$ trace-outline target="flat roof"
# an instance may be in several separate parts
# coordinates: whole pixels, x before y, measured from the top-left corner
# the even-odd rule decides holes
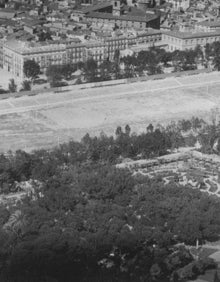
[[[147,12],[145,18],[144,16],[130,15],[131,14],[125,15],[115,16],[110,13],[109,13],[91,12],[87,14],[86,17],[91,18],[99,18],[113,20],[120,20],[129,21],[144,22],[148,22],[155,19],[159,17],[158,15],[148,13]]]
[[[23,41],[13,40],[8,40],[4,45],[5,47],[10,49],[20,54],[33,53],[44,52],[53,51],[60,50],[58,51],[65,50],[65,44],[51,44],[45,45],[38,43],[27,42]]]
[[[87,13],[101,9],[106,8],[110,6],[112,6],[112,2],[110,1],[108,1],[108,2],[96,4],[97,5],[92,5],[88,7],[82,8],[80,11],[86,14]]]
[[[174,31],[176,32],[170,31],[162,31],[162,34],[168,35],[174,37],[181,39],[186,39],[197,38],[208,37],[219,36],[220,34],[220,30],[213,32],[197,32],[193,33],[187,32],[180,32]]]
[[[208,20],[196,23],[196,25],[204,26],[209,27],[220,27],[220,20],[212,21],[206,21]]]

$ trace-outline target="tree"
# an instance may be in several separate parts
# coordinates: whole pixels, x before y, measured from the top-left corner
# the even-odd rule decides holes
[[[160,57],[160,61],[164,64],[165,67],[169,65],[167,64],[172,61],[172,53],[168,52],[167,52],[163,49],[161,49]]]
[[[136,57],[134,55],[130,56],[128,54],[128,56],[121,58],[121,60],[124,64],[125,68],[124,69],[124,74],[125,78],[135,77],[135,73],[134,70],[136,63]]]
[[[120,70],[120,50],[116,49],[114,54],[113,63],[113,71],[115,78],[115,79],[119,79],[121,77]]]
[[[10,79],[10,82],[8,86],[9,92],[13,93],[17,91],[17,86],[14,79]]]
[[[28,80],[24,80],[22,83],[22,89],[19,91],[30,91],[31,89],[31,82]]]
[[[59,65],[51,65],[47,68],[46,73],[46,75],[50,83],[51,87],[56,87],[57,83],[58,85],[60,81],[61,82],[63,76],[61,68],[63,68]]]
[[[147,127],[146,129],[148,130],[146,131],[152,133],[154,129],[153,125],[150,123]]]
[[[180,215],[178,221],[176,225],[176,231],[179,237],[185,242],[190,242],[191,244],[195,244],[197,239],[201,239],[202,238],[201,225],[201,216],[200,211],[199,211],[194,207],[190,207],[189,205],[189,208],[184,210]]]
[[[84,63],[80,61],[81,62],[77,62],[76,66],[78,70],[79,68],[81,71],[84,67]]]
[[[127,124],[125,127],[125,134],[129,136],[131,131],[131,129],[129,125]]]
[[[8,90],[6,90],[2,88],[0,88],[0,94],[3,94],[8,93]]]
[[[101,80],[105,81],[110,80],[111,80],[112,68],[113,67],[111,62],[109,60],[105,60],[99,67],[100,71],[100,74]]]
[[[197,65],[200,61],[203,66],[204,64],[204,53],[200,45],[199,46],[198,44],[194,50],[196,58],[197,63]]]
[[[169,137],[169,139],[171,143],[171,147],[172,149],[177,148],[184,145],[184,140],[180,130],[176,124],[175,122],[171,122],[166,128],[166,133]]]
[[[72,73],[76,71],[77,69],[76,65],[68,63],[68,64],[63,65],[62,68],[62,73],[65,79],[67,79],[71,78]]]
[[[88,59],[84,65],[84,69],[85,77],[88,83],[89,82],[95,82],[97,78],[97,74],[98,68],[97,62],[92,58],[90,59]]]
[[[123,134],[123,132],[121,126],[118,126],[116,129],[115,133],[116,137],[118,137]]]
[[[28,60],[24,62],[23,71],[26,77],[31,79],[32,80],[36,78],[40,73],[40,67],[38,63],[33,60]]]
[[[204,50],[205,56],[205,61],[206,59],[205,63],[205,66],[208,67],[208,64],[212,55],[212,49],[211,44],[207,43],[205,46]]]
[[[220,71],[220,55],[218,55],[220,54],[216,55],[213,59],[214,68],[218,71]]]

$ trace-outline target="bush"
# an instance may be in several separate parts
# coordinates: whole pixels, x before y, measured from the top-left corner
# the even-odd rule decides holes
[[[4,94],[9,93],[9,91],[1,88],[0,90],[0,94]]]
[[[55,82],[56,81],[50,83],[51,87],[61,87],[68,86],[68,83],[63,81],[59,81]]]

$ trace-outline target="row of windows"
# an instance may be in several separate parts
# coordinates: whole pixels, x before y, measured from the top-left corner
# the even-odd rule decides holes
[[[133,26],[139,26],[143,28],[144,27],[146,27],[146,23],[145,22],[131,21],[111,19],[101,19],[93,18],[88,20],[94,21],[98,24],[99,23],[113,23],[118,25],[122,27],[125,26],[123,27],[128,26],[126,27]]]
[[[211,37],[207,38],[200,38],[188,40],[185,40],[185,42],[186,44],[191,43],[191,44],[196,43],[200,44],[199,43],[213,42],[219,40],[219,38],[217,37],[212,38],[214,37],[209,38]]]
[[[199,44],[200,43],[213,42],[219,40],[219,37],[211,37],[201,38],[187,39],[183,40],[183,39],[176,38],[168,36],[164,36],[164,39],[167,39],[172,42],[178,43],[182,43],[184,41],[185,44],[190,44],[191,42],[191,44],[195,43]]]

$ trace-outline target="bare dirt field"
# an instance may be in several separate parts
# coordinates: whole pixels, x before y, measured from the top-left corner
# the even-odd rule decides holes
[[[215,73],[195,75],[188,77],[169,78],[169,79],[144,82],[80,90],[74,89],[70,91],[62,93],[47,93],[41,94],[31,97],[26,96],[19,98],[11,98],[6,100],[0,100],[0,152],[4,152],[10,150],[23,149],[28,151],[39,148],[49,148],[71,139],[78,140],[88,132],[92,135],[96,135],[103,131],[108,134],[114,134],[117,125],[124,126],[129,123],[133,131],[138,132],[144,131],[148,123],[159,124],[157,123],[166,124],[171,121],[194,116],[202,117],[207,120],[211,118],[211,110],[220,108],[220,73]]]

